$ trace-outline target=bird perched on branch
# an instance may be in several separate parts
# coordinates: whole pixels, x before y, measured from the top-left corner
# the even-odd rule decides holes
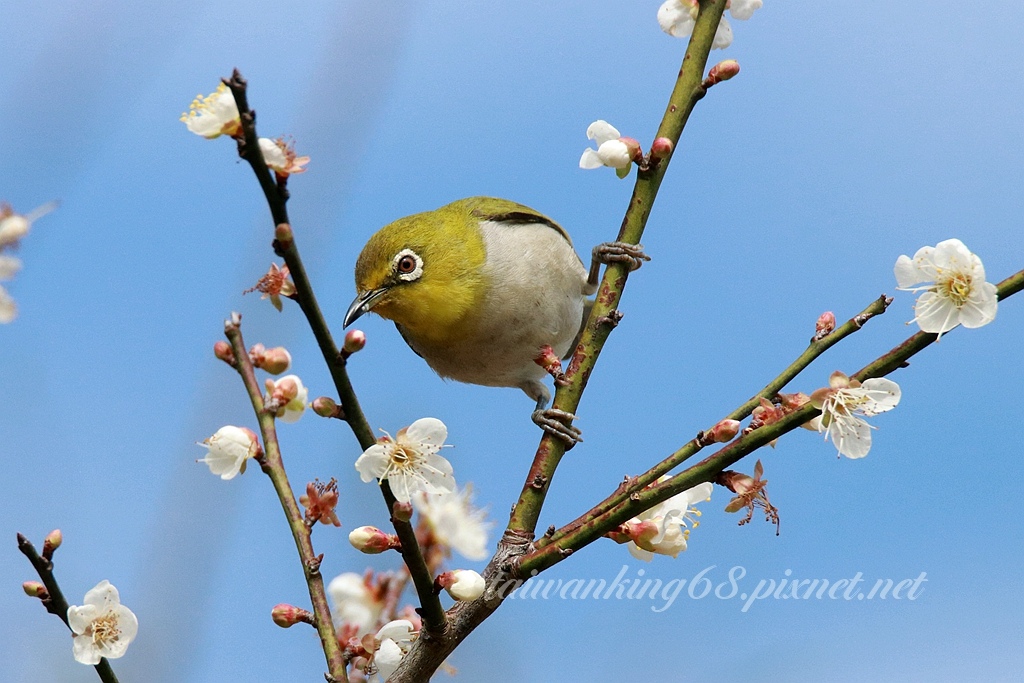
[[[547,373],[562,379],[560,359],[572,351],[592,303],[586,298],[597,290],[601,263],[626,262],[632,270],[648,259],[640,246],[618,242],[604,243],[594,248],[588,273],[564,229],[548,217],[521,204],[497,198],[469,197],[431,211],[402,218],[384,227],[370,238],[357,260],[355,276],[358,294],[343,319],[345,327],[370,310],[394,322],[406,343],[440,376],[478,385],[520,388],[537,403],[531,419],[542,428],[571,446],[581,440],[573,414],[548,407],[551,395],[542,380]]]

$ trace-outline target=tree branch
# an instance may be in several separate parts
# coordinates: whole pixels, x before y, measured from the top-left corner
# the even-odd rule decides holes
[[[829,334],[819,339],[813,338],[804,352],[759,392],[731,413],[725,418],[739,421],[749,416],[762,398],[770,400],[806,367],[835,344],[862,328],[868,320],[885,312],[893,298],[882,295],[858,314]],[[540,548],[558,541],[570,532],[621,504],[633,494],[643,489],[706,447],[698,436],[640,476],[627,478],[609,497],[570,523],[537,541],[536,547]]]
[[[242,337],[239,314],[232,314],[232,318],[225,322],[225,334],[231,344],[235,359],[235,368],[241,376],[256,415],[263,439],[264,455],[259,461],[264,472],[270,477],[287,519],[302,565],[314,613],[314,625],[318,633],[327,662],[331,681],[347,681],[346,663],[333,625],[322,576],[319,570],[322,557],[316,555],[311,542],[311,528],[306,524],[288,480],[279,448],[274,415],[265,409],[262,393]]]
[[[317,341],[338,393],[343,416],[363,450],[376,443],[376,439],[360,406],[346,369],[347,359],[340,353],[320,308],[297,247],[286,207],[289,196],[283,179],[273,180],[259,147],[255,121],[255,112],[250,109],[247,100],[247,83],[237,69],[224,82],[232,91],[242,121],[243,139],[238,142],[239,155],[249,163],[262,189],[275,224],[274,251],[284,259],[296,289],[295,297]],[[401,554],[410,572],[420,603],[425,628],[432,631],[444,629],[444,611],[438,597],[433,591],[433,583],[411,524],[393,516],[394,497],[386,481],[381,483],[381,490],[396,532],[402,543]]]
[[[567,385],[557,387],[553,407],[572,413],[576,411],[598,357],[618,317],[617,307],[629,273],[629,267],[622,262],[607,266],[598,289],[596,301],[588,318],[580,341],[566,370]],[[711,46],[727,0],[701,0],[699,14],[665,113],[656,136],[670,140],[674,151],[687,120],[695,105],[707,93],[702,83]],[[554,473],[565,451],[564,443],[546,434],[542,438],[518,501],[514,507],[508,527],[510,531],[533,534]],[[657,162],[638,170],[634,190],[616,240],[634,244],[639,243],[671,157],[671,151]]]
[[[704,482],[713,482],[718,474],[747,455],[805,423],[821,412],[808,403],[778,421],[758,428],[737,439],[695,465],[656,486],[634,493],[620,505],[593,518],[567,533],[556,543],[552,543],[521,558],[515,573],[519,576],[546,569],[559,562],[572,552],[586,546],[634,516],[675,495]],[[910,358],[937,340],[936,334],[918,332],[850,377],[859,381],[887,375],[904,366]],[[1024,269],[997,284],[999,300],[1004,299],[1024,289]]]
[[[40,599],[47,612],[57,616],[71,629],[68,618],[69,605],[62,592],[53,573],[53,562],[39,555],[34,546],[24,535],[17,533],[18,548],[28,559],[33,566],[47,592],[47,596]],[[118,680],[107,658],[101,658],[99,664],[93,665],[99,677],[104,683],[118,683]]]

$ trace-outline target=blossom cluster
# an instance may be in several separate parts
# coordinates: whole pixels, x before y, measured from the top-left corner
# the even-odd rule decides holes
[[[19,247],[21,241],[29,232],[34,221],[53,210],[57,204],[51,203],[42,206],[25,215],[16,213],[9,205],[0,203],[0,283],[10,281],[22,268],[21,260],[9,253]],[[11,323],[17,316],[17,304],[4,286],[0,284],[0,324]]]

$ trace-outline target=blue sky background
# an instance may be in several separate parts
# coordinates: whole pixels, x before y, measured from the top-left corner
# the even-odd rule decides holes
[[[479,193],[509,197],[556,217],[572,234],[581,253],[614,236],[633,183],[576,168],[589,122],[602,117],[648,145],[661,117],[685,44],[659,32],[656,2],[191,2],[146,6],[119,0],[6,6],[0,54],[0,196],[23,212],[56,197],[61,209],[38,222],[19,254],[25,269],[8,287],[22,309],[17,322],[0,328],[0,458],[0,529],[9,541],[0,548],[0,669],[10,681],[95,681],[93,671],[73,661],[67,631],[20,592],[32,571],[14,547],[15,530],[38,541],[55,526],[65,531],[57,574],[72,604],[101,579],[111,579],[141,621],[139,638],[116,667],[124,681],[322,680],[323,660],[312,629],[279,630],[268,617],[274,603],[309,601],[279,505],[258,469],[227,483],[209,475],[196,443],[224,424],[255,425],[238,379],[209,352],[230,310],[241,310],[248,343],[287,344],[314,395],[331,393],[329,378],[296,305],[280,314],[253,295],[241,295],[270,264],[272,227],[256,183],[228,140],[205,141],[186,132],[177,115],[236,66],[248,77],[262,135],[291,134],[312,163],[292,184],[291,215],[312,279],[335,331],[353,294],[352,264],[369,234],[395,218]],[[540,523],[560,525],[730,411],[802,351],[822,310],[846,319],[895,285],[891,270],[897,255],[956,236],[982,257],[993,282],[1022,268],[1024,5],[1006,1],[944,9],[930,2],[767,2],[750,22],[734,22],[735,44],[711,59],[738,58],[742,75],[712,91],[692,117],[650,220],[645,246],[654,259],[632,278],[621,306],[627,316],[609,341],[578,414],[587,441],[563,461]],[[684,555],[643,565],[611,542],[596,543],[544,576],[612,580],[624,565],[664,581],[708,572],[717,584],[732,566],[745,567],[744,592],[764,578],[913,578],[927,571],[925,590],[916,601],[762,600],[743,613],[741,600],[680,598],[658,615],[649,601],[515,601],[507,604],[450,659],[465,681],[621,680],[906,681],[1015,680],[1023,664],[1024,586],[1018,509],[1024,300],[1003,304],[994,325],[950,334],[894,376],[904,389],[900,408],[876,419],[875,447],[864,461],[836,460],[834,448],[801,431],[762,454],[783,534],[762,523],[738,527],[718,489]],[[392,431],[428,414],[448,423],[456,473],[503,524],[539,437],[521,392],[444,383],[407,349],[390,323],[371,316],[360,322],[370,341],[350,369],[371,424]],[[353,526],[387,522],[379,496],[351,467],[360,450],[345,426],[309,417],[281,429],[289,474],[296,489],[315,476],[340,481],[342,530],[316,528],[325,574],[391,566],[396,558],[358,556],[344,538]],[[912,294],[898,293],[891,310],[813,365],[791,388],[812,391],[835,369],[854,371],[910,334]]]

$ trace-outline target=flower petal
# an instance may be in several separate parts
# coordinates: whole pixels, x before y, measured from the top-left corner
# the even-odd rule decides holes
[[[917,300],[914,307],[915,313],[915,319],[922,331],[931,333],[942,334],[956,327],[959,322],[959,312],[952,301],[946,297],[942,297],[933,291],[926,291]]]
[[[974,287],[968,300],[960,310],[960,322],[967,328],[976,328],[986,325],[995,319],[998,305],[997,288],[993,283],[983,282],[980,286]]]
[[[606,121],[602,120],[598,120],[589,125],[587,132],[588,139],[594,140],[599,146],[608,141],[617,139],[622,136],[617,129]]]
[[[865,415],[870,416],[891,410],[897,406],[901,398],[901,390],[898,384],[886,378],[874,378],[863,381],[859,392],[868,399],[867,403],[858,406],[858,411]]]
[[[906,255],[902,255],[898,258],[894,268],[894,274],[896,278],[898,288],[903,289],[908,289],[921,282],[926,281],[926,278],[915,261]]]
[[[440,420],[435,418],[428,417],[419,419],[412,423],[405,432],[404,442],[422,445],[440,447],[447,438],[447,429],[444,423]]]

